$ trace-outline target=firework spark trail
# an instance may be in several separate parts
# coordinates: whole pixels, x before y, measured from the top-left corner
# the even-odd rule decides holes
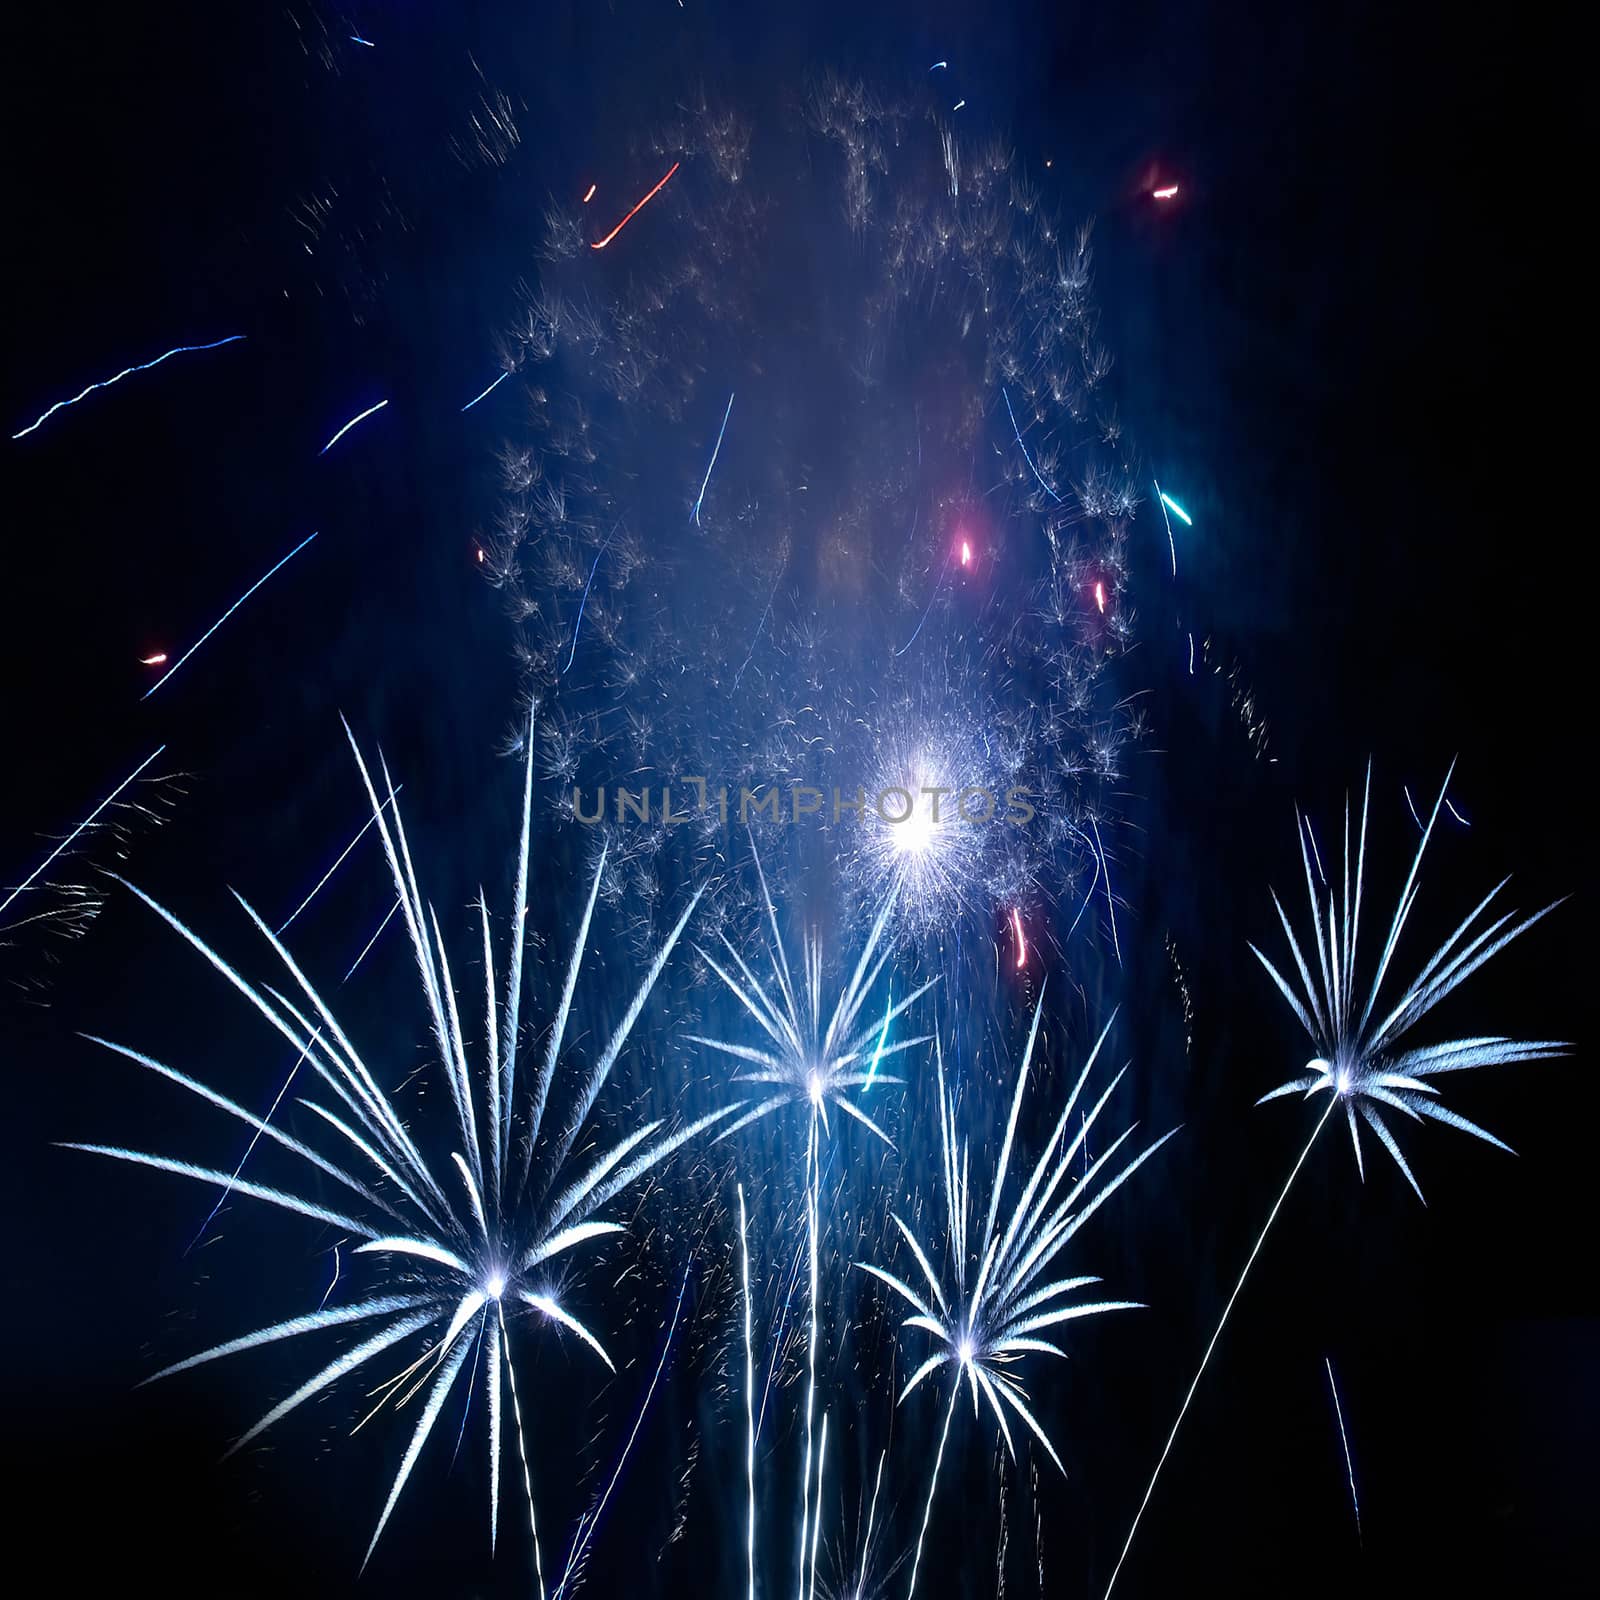
[[[620,525],[620,519],[613,527],[597,552],[588,578],[586,582],[575,624],[568,661],[561,670],[563,677],[572,665],[575,657],[582,622],[591,588],[601,560],[609,547],[612,538]]]
[[[353,417],[340,428],[319,451],[319,455],[326,455],[333,446],[352,429],[368,417],[387,406],[389,399],[384,399]]]
[[[1175,542],[1168,513],[1168,498],[1160,489],[1159,482],[1153,479],[1169,540],[1169,546],[1171,561],[1172,576],[1176,578],[1176,557]],[[1187,524],[1188,516],[1180,512]]]
[[[696,526],[700,526],[700,511],[707,488],[719,454],[735,395],[731,391],[716,441],[701,487],[691,512],[691,519]]]
[[[30,889],[41,876],[96,820],[165,750],[165,744],[159,746],[101,801],[49,854],[32,873],[11,891],[0,905],[0,917],[22,895]]]
[[[1109,1597],[1125,1560],[1142,1516],[1208,1363],[1251,1268],[1299,1172],[1328,1119],[1336,1101],[1331,1101],[1323,1113],[1290,1173],[1260,1232],[1203,1355],[1201,1363],[1190,1385],[1134,1519],[1105,1593]]]
[[[733,686],[736,690],[753,657],[775,600],[776,593],[786,569],[786,564],[780,568],[768,600],[751,641],[750,648],[733,681]]]
[[[816,1489],[816,1505],[811,1534],[810,1555],[810,1577],[807,1600],[815,1600],[816,1574],[817,1557],[823,1506],[823,1487],[828,1431],[828,1413],[823,1415],[818,1459]]]
[[[907,1592],[907,1600],[911,1600],[915,1593],[922,1551],[931,1515],[931,1510],[947,1441],[955,1403],[960,1393],[959,1383],[953,1384],[943,1424],[928,1493],[926,1499],[913,1561],[911,1576]]]
[[[490,394],[503,382],[512,375],[510,370],[504,371],[476,396],[460,408],[462,413],[471,409]]]
[[[863,1090],[871,1088],[876,1078],[879,1065],[893,1016],[893,1000],[891,987],[887,996],[885,1015]]]
[[[401,901],[397,899],[341,980],[341,984],[348,982],[362,963],[401,906]]]
[[[259,589],[319,535],[314,532],[296,546],[238,598],[174,664],[141,696],[141,700],[146,700],[156,693],[219,628]]]
[[[302,901],[275,931],[280,937],[306,908],[325,885],[377,819],[375,815],[368,817],[332,865]],[[404,783],[396,786],[395,795],[403,791]],[[382,805],[386,808],[390,802],[386,799]]]
[[[504,1352],[507,1373],[534,1550],[536,1573],[540,1600],[545,1600],[546,1593],[542,1565],[542,1557],[531,1485],[531,1472],[527,1453],[525,1432],[509,1345],[509,1333],[505,1323],[503,1307],[497,1298],[495,1302],[499,1329],[499,1343]],[[498,1437],[491,1454],[494,1475],[494,1511],[491,1517],[491,1543],[498,1523]],[[498,1417],[497,1385],[491,1396]]]
[[[1321,985],[1316,982],[1276,892],[1272,896],[1303,989],[1299,993],[1253,942],[1250,946],[1318,1051],[1303,1073],[1263,1095],[1257,1104],[1289,1095],[1327,1093],[1329,1101],[1272,1209],[1209,1342],[1131,1526],[1105,1594],[1108,1598],[1127,1558],[1137,1527],[1212,1353],[1264,1239],[1318,1136],[1337,1106],[1345,1110],[1359,1172],[1363,1173],[1357,1109],[1421,1199],[1421,1189],[1378,1108],[1397,1110],[1416,1121],[1431,1119],[1505,1149],[1501,1140],[1441,1104],[1427,1079],[1440,1073],[1551,1058],[1570,1048],[1560,1041],[1522,1041],[1499,1036],[1476,1036],[1396,1051],[1408,1031],[1492,957],[1551,912],[1559,901],[1518,920],[1518,912],[1504,912],[1483,928],[1476,927],[1507,879],[1490,891],[1432,955],[1386,1015],[1376,1009],[1393,956],[1416,899],[1417,876],[1453,774],[1453,763],[1422,833],[1364,1003],[1355,990],[1371,784],[1369,765],[1363,797],[1352,894],[1349,804],[1344,815],[1342,892],[1328,888],[1326,918],[1314,884],[1305,828],[1296,825]]]
[[[801,1525],[798,1600],[806,1600],[806,1549],[810,1518],[811,1469],[817,1333],[818,1265],[817,1231],[818,1223],[817,1143],[819,1112],[813,1109],[807,1148],[807,1231],[809,1251],[808,1364],[806,1405],[806,1436]]]
[[[1470,827],[1470,822],[1464,817],[1450,800],[1446,796],[1445,803],[1446,807],[1457,822],[1463,826]]]
[[[1104,879],[1106,898],[1113,937],[1115,953],[1120,967],[1122,962],[1116,922],[1114,900],[1107,861],[1100,837],[1097,819],[1091,814],[1090,820],[1094,832],[1096,852],[1099,858],[1101,870],[1100,876]]]
[[[559,1600],[584,1558],[594,1531],[625,1466],[628,1456],[641,1428],[673,1345],[693,1259],[693,1254],[686,1262],[672,1316],[659,1360],[615,1470],[596,1506],[582,1519],[563,1575],[554,1592],[553,1600]]]
[[[361,1241],[354,1253],[402,1258],[421,1292],[375,1298],[266,1326],[161,1370],[160,1378],[227,1356],[364,1318],[392,1317],[379,1333],[338,1357],[260,1419],[233,1447],[237,1450],[303,1403],[399,1342],[430,1328],[431,1348],[387,1384],[371,1414],[427,1391],[362,1564],[370,1559],[484,1322],[492,1321],[489,1412],[491,1539],[498,1519],[500,1392],[499,1349],[503,1343],[532,1518],[531,1478],[502,1302],[506,1295],[581,1340],[612,1368],[601,1342],[546,1289],[549,1262],[578,1246],[625,1230],[620,1223],[593,1220],[595,1214],[698,1134],[739,1109],[733,1105],[683,1125],[649,1121],[592,1156],[584,1143],[585,1168],[572,1177],[569,1162],[603,1087],[700,898],[697,892],[659,949],[627,1009],[597,1057],[583,1066],[563,1123],[548,1142],[539,1140],[549,1092],[567,1037],[575,986],[606,861],[601,857],[530,1096],[518,1122],[528,1145],[546,1151],[536,1184],[526,1164],[519,1186],[505,1183],[511,1099],[515,1091],[532,813],[532,730],[530,724],[508,979],[499,1009],[487,907],[481,896],[487,1067],[474,1087],[451,969],[437,920],[421,896],[391,777],[378,765],[391,806],[382,806],[371,770],[350,733],[352,751],[374,813],[410,939],[454,1120],[452,1164],[437,1172],[421,1154],[405,1122],[314,985],[263,919],[239,896],[240,905],[277,956],[317,1023],[279,988],[253,986],[187,926],[141,891],[128,886],[238,990],[274,1029],[300,1051],[351,1121],[311,1098],[302,1102],[383,1180],[376,1187],[197,1081],[123,1046],[110,1047],[259,1131],[356,1197],[367,1214],[362,1221],[303,1193],[232,1179],[233,1192],[341,1230]],[[67,1146],[208,1183],[229,1184],[228,1175],[187,1162],[104,1144]],[[487,1141],[480,1136],[479,1094],[486,1102]],[[500,1057],[499,1016],[504,1015],[507,1061]],[[471,1210],[458,1210],[462,1190]]]
[[[318,1308],[319,1313],[325,1309],[328,1300],[339,1281],[341,1270],[341,1263],[339,1253],[340,1246],[337,1242],[332,1249],[334,1260],[334,1268],[333,1275],[324,1293]]]
[[[1331,1365],[1331,1358],[1324,1357],[1344,1454],[1358,1539],[1358,1543],[1362,1542],[1360,1515],[1351,1454],[1336,1383]]]
[[[738,1187],[744,1316],[746,1439],[747,1500],[747,1600],[755,1600],[755,1542],[756,1520],[755,1491],[755,1430],[753,1400],[754,1377],[752,1339],[752,1309],[747,1232],[747,1216],[742,1182]]]
[[[1062,498],[1046,481],[1040,473],[1023,441],[1007,391],[1003,388],[1002,393],[1013,428],[1016,439],[1024,458],[1038,483],[1057,503],[1061,503]]]
[[[175,347],[149,362],[128,367],[108,379],[91,384],[71,398],[54,404],[32,423],[11,436],[14,441],[33,432],[58,411],[77,404],[92,393],[111,386],[126,377],[152,368],[179,354],[212,350],[236,342],[242,342],[247,336],[236,334],[208,344]]]
[[[932,610],[935,601],[943,588],[953,553],[953,547],[947,553],[937,582],[915,630],[904,646],[894,652],[896,659],[904,655],[915,642]]]
[[[610,232],[600,240],[592,243],[590,248],[597,251],[605,249],[626,226],[632,219],[667,183],[678,170],[682,162],[676,161],[668,171],[651,190],[647,192]]]

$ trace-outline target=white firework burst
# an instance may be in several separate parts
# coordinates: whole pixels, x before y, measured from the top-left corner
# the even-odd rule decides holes
[[[806,1105],[828,1134],[830,1104],[861,1123],[886,1144],[893,1144],[886,1133],[848,1095],[877,1083],[900,1083],[904,1080],[878,1070],[883,1060],[931,1041],[930,1034],[887,1043],[892,1024],[938,981],[933,978],[887,1006],[880,1018],[874,1010],[862,1024],[863,1009],[892,953],[882,938],[902,885],[898,878],[890,887],[850,976],[829,1010],[825,1002],[823,954],[819,940],[809,932],[804,940],[802,982],[796,984],[759,857],[754,856],[769,926],[770,987],[763,984],[726,935],[721,940],[740,976],[736,977],[702,949],[699,953],[760,1027],[768,1042],[760,1047],[695,1035],[689,1039],[744,1064],[734,1082],[756,1085],[756,1102],[717,1136],[725,1139],[756,1120],[794,1103]]]
[[[1362,999],[1355,978],[1363,894],[1371,772],[1369,767],[1364,793],[1352,889],[1349,805],[1345,808],[1341,894],[1327,886],[1325,911],[1313,878],[1314,842],[1308,844],[1308,825],[1297,816],[1316,964],[1313,974],[1277,894],[1272,894],[1300,983],[1299,989],[1255,945],[1251,947],[1309,1035],[1316,1053],[1302,1073],[1262,1096],[1258,1104],[1288,1095],[1326,1093],[1343,1105],[1359,1170],[1365,1174],[1357,1114],[1378,1138],[1421,1200],[1422,1191],[1382,1113],[1398,1114],[1418,1123],[1429,1119],[1510,1151],[1504,1141],[1440,1103],[1437,1089],[1429,1080],[1446,1073],[1554,1057],[1570,1048],[1557,1041],[1527,1041],[1482,1034],[1415,1047],[1402,1042],[1415,1025],[1489,960],[1544,917],[1559,901],[1519,920],[1518,912],[1490,910],[1509,879],[1502,879],[1456,928],[1392,1002],[1379,1003],[1396,949],[1419,892],[1418,872],[1448,790],[1449,774],[1425,826],[1369,988]]]
[[[950,1280],[934,1270],[930,1253],[898,1214],[892,1217],[927,1282],[925,1292],[872,1263],[856,1264],[888,1286],[913,1309],[901,1327],[932,1335],[936,1346],[903,1386],[899,1404],[936,1371],[953,1367],[949,1398],[912,1570],[912,1591],[955,1404],[965,1379],[977,1418],[981,1396],[991,1409],[1013,1459],[1016,1453],[1007,1410],[1025,1424],[1059,1468],[1062,1464],[1013,1369],[1030,1352],[1065,1357],[1065,1351],[1040,1334],[1073,1320],[1141,1305],[1127,1300],[1071,1301],[1068,1297],[1101,1280],[1093,1276],[1050,1276],[1053,1264],[1085,1221],[1178,1130],[1167,1133],[1121,1167],[1112,1166],[1138,1124],[1126,1128],[1079,1176],[1071,1177],[1074,1160],[1127,1069],[1122,1068],[1069,1135],[1070,1121],[1112,1023],[1103,1030],[1063,1107],[1045,1147],[1002,1227],[1000,1209],[1043,1005],[1042,989],[1021,1064],[981,1235],[971,1248],[968,1145],[956,1136],[954,1100],[945,1083],[941,1050],[936,1049],[945,1208],[944,1248]]]
[[[421,979],[437,1061],[450,1096],[449,1161],[432,1163],[323,998],[261,916],[236,896],[287,972],[286,990],[250,983],[178,918],[137,889],[132,890],[213,965],[296,1050],[325,1093],[300,1100],[330,1133],[329,1156],[193,1078],[125,1046],[96,1040],[256,1130],[254,1140],[274,1143],[351,1197],[344,1208],[182,1160],[102,1144],[68,1146],[195,1179],[341,1230],[361,1241],[354,1253],[390,1269],[367,1297],[256,1329],[165,1368],[147,1382],[280,1341],[358,1324],[376,1326],[273,1407],[233,1445],[230,1455],[335,1382],[409,1340],[423,1341],[420,1355],[382,1385],[379,1405],[427,1392],[366,1553],[369,1559],[469,1354],[480,1346],[487,1397],[491,1546],[498,1528],[504,1399],[509,1394],[543,1594],[527,1445],[511,1354],[512,1317],[533,1315],[579,1338],[609,1368],[612,1363],[598,1336],[559,1302],[550,1278],[553,1261],[622,1227],[596,1214],[700,1130],[730,1114],[730,1107],[676,1129],[652,1120],[578,1165],[572,1158],[599,1095],[700,896],[696,894],[659,950],[605,1048],[579,1075],[562,1117],[547,1116],[600,880],[597,869],[568,964],[560,1002],[530,1082],[518,1072],[531,826],[533,741],[529,738],[508,975],[498,1004],[488,909],[480,894],[484,987],[484,1063],[475,1076],[437,919],[420,894],[393,784],[382,761],[383,801],[352,735],[352,745],[387,857]]]

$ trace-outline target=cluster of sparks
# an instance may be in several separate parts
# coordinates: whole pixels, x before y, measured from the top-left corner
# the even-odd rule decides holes
[[[879,1455],[862,1542],[841,1595],[876,1593],[907,1564],[914,1593],[955,1411],[964,1390],[1017,1458],[1016,1421],[1059,1469],[1063,1464],[1023,1365],[1064,1354],[1057,1328],[1141,1303],[1079,1296],[1102,1280],[1060,1264],[1077,1232],[1174,1134],[1130,1147],[1137,1125],[1089,1146],[1126,1067],[1093,1097],[1087,1089],[1112,1024],[1101,1030],[1031,1167],[1016,1148],[1045,1011],[1041,984],[1002,1129],[965,1128],[938,1031],[907,1025],[941,977],[907,981],[900,965],[985,914],[1010,936],[1014,974],[1031,966],[1024,909],[1069,883],[1077,924],[1094,907],[1121,962],[1105,803],[1135,721],[1108,691],[1107,663],[1131,641],[1125,535],[1136,508],[1133,468],[1100,388],[1111,359],[1094,339],[1087,230],[1063,239],[1004,147],[963,144],[941,112],[893,206],[882,195],[910,117],[850,81],[829,79],[808,97],[803,125],[837,163],[837,215],[861,264],[845,345],[857,361],[843,414],[871,429],[813,550],[823,592],[810,614],[792,602],[791,543],[812,489],[773,446],[739,457],[779,411],[752,395],[730,440],[737,343],[752,331],[724,237],[778,250],[746,196],[751,129],[702,103],[655,139],[666,172],[598,238],[564,205],[548,218],[548,276],[505,341],[498,374],[458,410],[470,412],[521,371],[544,365],[563,382],[534,392],[535,445],[506,447],[501,524],[476,555],[517,620],[519,664],[555,714],[523,733],[520,838],[501,958],[481,890],[473,949],[483,968],[480,1060],[433,906],[422,896],[392,779],[351,744],[371,815],[311,890],[276,928],[237,898],[282,969],[275,983],[253,982],[174,914],[132,887],[298,1054],[266,1115],[133,1047],[93,1040],[253,1131],[233,1171],[106,1143],[67,1146],[205,1184],[355,1240],[317,1305],[164,1366],[161,1379],[234,1355],[336,1331],[355,1337],[238,1437],[230,1455],[350,1376],[392,1362],[368,1417],[419,1402],[362,1562],[370,1559],[460,1378],[484,1396],[490,1550],[501,1531],[502,1477],[514,1442],[539,1593],[546,1594],[527,1388],[519,1389],[513,1347],[555,1333],[617,1370],[571,1265],[628,1228],[604,1213],[704,1133],[715,1146],[770,1118],[784,1130],[785,1186],[804,1222],[804,1450],[797,1521],[799,1600],[817,1596],[830,1420],[818,1382],[830,1225],[823,1163],[847,1135],[898,1153],[909,1137],[877,1109],[932,1044],[941,1225],[931,1239],[885,1204],[877,1258],[851,1263],[907,1309],[898,1330],[917,1361],[895,1405],[927,1385],[948,1388],[916,1539],[871,1588],[886,1453]],[[867,929],[837,984],[823,936],[809,927],[792,961],[781,906],[751,837],[764,961],[747,959],[733,911],[692,948],[749,1031],[677,1035],[732,1070],[725,1104],[611,1129],[600,1100],[703,896],[697,889],[663,935],[645,914],[651,953],[620,1020],[599,1045],[575,1043],[572,1013],[599,900],[657,906],[665,828],[639,838],[605,825],[553,1013],[528,1064],[523,1011],[536,769],[565,786],[621,748],[637,771],[709,770],[735,751],[741,777],[856,754],[879,790],[907,795],[903,816],[861,815],[846,847],[842,922]],[[1325,1125],[1342,1108],[1361,1176],[1363,1123],[1422,1198],[1393,1121],[1433,1122],[1509,1148],[1439,1100],[1440,1075],[1562,1055],[1565,1043],[1482,1034],[1413,1045],[1412,1029],[1489,960],[1547,914],[1499,911],[1497,884],[1395,995],[1389,980],[1440,811],[1468,825],[1442,788],[1422,832],[1369,985],[1357,983],[1371,773],[1353,855],[1347,805],[1341,882],[1330,885],[1308,820],[1299,822],[1310,931],[1298,937],[1276,895],[1289,961],[1252,948],[1312,1045],[1305,1069],[1261,1097],[1326,1101],[1250,1253],[1174,1422],[1110,1578],[1114,1586],[1203,1374],[1265,1239]],[[346,979],[398,914],[415,964],[445,1115],[417,1128],[283,938],[369,830],[381,841],[394,899]],[[628,609],[668,571],[637,503],[638,455],[692,411],[700,429],[672,518],[734,577],[697,595],[710,699],[751,687],[715,724],[691,703],[668,607]],[[982,373],[958,419],[901,426],[874,399],[890,338],[914,314],[954,351],[977,329]],[[737,1186],[747,1593],[758,1594],[758,1410],[747,1175]],[[650,215],[670,240],[657,278],[613,291],[567,282],[652,205],[689,161],[694,166]],[[556,1596],[580,1581],[598,1522],[664,1374],[684,1310],[691,1260],[621,1462],[573,1535]],[[117,808],[165,747],[143,760],[0,901],[0,921]],[[319,537],[308,534],[184,649],[142,655],[159,691],[256,592]],[[1049,794],[1036,830],[973,825],[961,786],[992,797]],[[485,86],[472,148],[496,166],[521,142],[506,96]],[[176,357],[242,341],[237,334],[126,368],[47,408],[15,441],[98,392]],[[754,576],[728,559],[765,504],[777,559]],[[870,647],[829,633],[829,601],[878,608]],[[1195,519],[1152,479],[1176,580],[1179,536]],[[272,1120],[298,1080],[319,1144]],[[1001,1136],[986,1200],[973,1200],[971,1147]],[[300,1178],[270,1185],[243,1173],[270,1145]],[[1326,1362],[1358,1534],[1361,1519],[1343,1407]],[[709,382],[728,397],[707,459],[711,404],[692,405]],[[1026,686],[1004,704],[965,692],[1000,678]],[[1028,526],[1029,566],[990,527]],[[342,423],[319,456],[390,403],[385,397]],[[719,851],[706,824],[692,832],[696,871]],[[602,443],[622,465],[594,471]]]

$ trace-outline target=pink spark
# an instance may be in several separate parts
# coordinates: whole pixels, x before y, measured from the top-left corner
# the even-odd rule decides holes
[[[971,565],[972,555],[970,543],[963,539],[961,547],[961,562],[963,567],[967,567]]]
[[[1171,185],[1151,191],[1154,199],[1161,200],[1167,200],[1177,196],[1180,187],[1176,184]]]
[[[1019,970],[1023,968],[1027,959],[1027,948],[1020,913],[1014,906],[1011,910],[1011,917],[1017,945],[1016,968]]]
[[[168,659],[167,652],[158,652],[144,658],[140,658],[140,665],[152,666],[165,664]]]
[[[1103,582],[1097,580],[1094,591],[1099,611],[1103,614],[1105,611],[1105,592]]]

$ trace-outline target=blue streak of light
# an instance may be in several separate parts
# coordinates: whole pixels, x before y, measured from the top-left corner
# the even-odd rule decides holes
[[[507,378],[512,374],[508,371],[504,371],[480,393],[461,408],[462,414],[472,408],[485,398]]]
[[[734,399],[734,393],[730,391],[730,395],[714,449],[699,493],[693,507],[691,520],[698,526],[700,522],[700,510],[709,481],[719,454]]]
[[[1423,827],[1408,786],[1403,784],[1403,792],[1411,815],[1420,831]]]
[[[904,646],[893,653],[897,659],[905,654],[915,642],[932,609],[934,603],[942,589],[948,572],[953,548],[947,553],[938,582],[935,586],[924,612],[915,630]]]
[[[363,420],[387,406],[388,400],[384,399],[351,419],[341,427],[318,454],[325,455],[342,437]]]
[[[1462,826],[1471,827],[1470,823],[1459,811],[1446,796],[1445,804],[1452,815]]]
[[[1039,484],[1057,503],[1061,503],[1062,497],[1044,480],[1027,449],[1021,435],[1007,391],[1003,389],[1002,393],[1019,447],[1029,467]]]
[[[296,555],[319,535],[314,531],[277,563],[229,607],[189,650],[185,652],[140,699],[147,700],[180,669],[183,664],[206,642],[241,605]]]
[[[395,787],[394,795],[385,799],[381,806],[364,823],[332,865],[303,900],[276,930],[280,936],[306,908],[332,876],[376,820],[381,810],[386,808],[404,787],[403,783]]]
[[[600,561],[605,553],[621,521],[615,524],[597,553],[586,583],[575,625],[573,638],[568,661],[561,671],[563,676],[573,663],[584,613],[589,595]]]
[[[151,361],[126,368],[112,377],[89,385],[70,399],[55,403],[32,424],[12,435],[13,440],[19,439],[36,430],[56,412],[79,402],[95,391],[111,386],[127,376],[153,368],[175,355],[214,349],[235,342],[242,342],[247,336],[236,335],[206,344],[176,347]]]
[[[374,42],[357,35],[350,35],[350,41],[368,48],[377,48]]]
[[[562,1577],[554,1592],[553,1600],[559,1600],[589,1544],[590,1538],[623,1470],[629,1453],[642,1425],[672,1346],[681,1311],[690,1269],[693,1264],[692,1254],[685,1267],[672,1318],[660,1358],[617,1466],[600,1500],[592,1512],[580,1520],[581,1536],[575,1535],[574,1545]]]
[[[342,979],[341,984],[348,981],[359,967],[393,917],[396,911],[400,909],[401,902],[398,897],[375,932],[364,947]]]

